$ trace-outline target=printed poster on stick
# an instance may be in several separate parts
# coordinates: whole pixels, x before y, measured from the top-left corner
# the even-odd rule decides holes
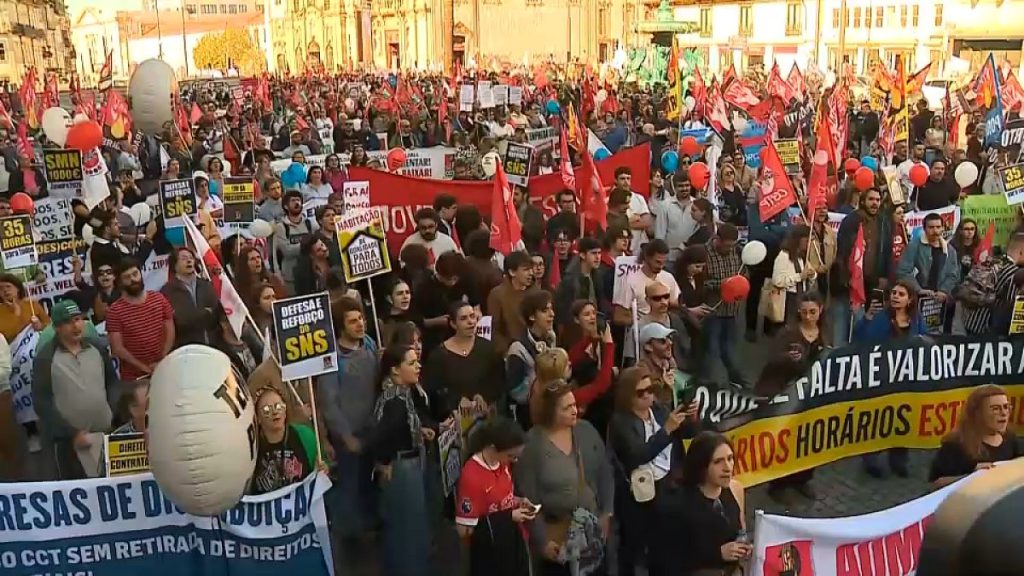
[[[524,187],[528,186],[532,165],[533,150],[531,146],[512,142],[508,142],[504,167],[507,178],[510,184]]]
[[[343,198],[344,208],[347,213],[356,210],[366,209],[370,207],[370,185],[368,181],[348,181],[343,184]]]
[[[800,161],[799,146],[796,139],[782,139],[774,141],[776,148],[787,173],[797,173],[800,169]]]
[[[160,197],[161,211],[165,220],[165,228],[169,229],[184,226],[183,217],[193,217],[197,212],[198,208],[193,179],[179,179],[160,182]]]
[[[104,436],[105,446],[105,466],[107,477],[114,477],[149,472],[150,468],[146,441],[144,433],[108,435]]]
[[[1003,188],[1007,203],[1011,205],[1024,203],[1024,163],[1020,163],[998,169],[998,175]]]
[[[38,264],[38,257],[32,231],[32,216],[23,214],[0,219],[0,256],[4,269],[9,270],[34,266]]]
[[[225,224],[234,223],[252,223],[255,218],[255,193],[253,180],[247,178],[229,178],[224,181],[223,192],[223,220]]]
[[[461,453],[461,437],[457,418],[452,418],[447,426],[442,424],[439,432],[438,443],[442,481],[445,497],[449,496],[453,493],[461,473],[462,460]]]
[[[316,294],[301,296],[275,301],[272,307],[275,337],[283,381],[297,380],[337,371],[337,350],[330,308],[330,296],[325,292]]]
[[[64,149],[43,149],[44,166],[50,194],[62,198],[81,197],[84,177],[82,153],[78,150]]]
[[[336,219],[336,229],[342,260],[342,265],[346,282],[351,283],[390,272],[391,267],[382,216],[379,206],[348,213]]]

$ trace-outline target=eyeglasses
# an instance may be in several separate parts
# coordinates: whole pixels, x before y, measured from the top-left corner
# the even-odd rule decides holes
[[[670,298],[670,294],[661,294],[659,295],[653,295],[649,296],[649,299],[656,302],[664,301],[668,301]]]
[[[282,402],[275,402],[277,403],[264,405],[261,409],[262,415],[267,416],[284,411],[287,406]]]
[[[635,389],[635,394],[637,398],[643,398],[648,395],[653,395],[653,390],[649,385],[648,387],[640,388]]]

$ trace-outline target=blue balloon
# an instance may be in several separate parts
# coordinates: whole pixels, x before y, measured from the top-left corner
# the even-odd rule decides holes
[[[679,162],[679,156],[677,152],[670,150],[663,153],[661,160],[662,168],[668,172],[673,173],[677,170]]]
[[[866,167],[870,169],[874,172],[877,172],[878,168],[878,163],[877,159],[871,156],[864,156],[861,160],[861,166]]]
[[[593,155],[594,159],[600,161],[609,158],[612,154],[604,147],[596,149]]]
[[[546,104],[546,110],[549,114],[554,115],[558,114],[560,111],[560,106],[557,100],[551,98]]]

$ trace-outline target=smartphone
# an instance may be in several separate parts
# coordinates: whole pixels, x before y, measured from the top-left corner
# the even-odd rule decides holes
[[[607,320],[605,314],[601,312],[597,312],[597,330],[599,334],[603,334],[607,326]]]
[[[876,302],[880,305],[884,304],[884,295],[885,291],[877,288],[872,290],[871,296],[869,304],[875,302]]]
[[[679,405],[677,406],[684,407],[689,406],[695,399],[697,391],[697,386],[687,386],[683,388],[679,395]]]

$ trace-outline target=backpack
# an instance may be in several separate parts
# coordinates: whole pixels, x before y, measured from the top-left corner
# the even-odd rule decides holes
[[[1005,259],[990,259],[972,266],[965,280],[954,290],[954,295],[966,308],[977,309],[991,306],[996,300],[996,283],[999,272],[1006,263]]]

